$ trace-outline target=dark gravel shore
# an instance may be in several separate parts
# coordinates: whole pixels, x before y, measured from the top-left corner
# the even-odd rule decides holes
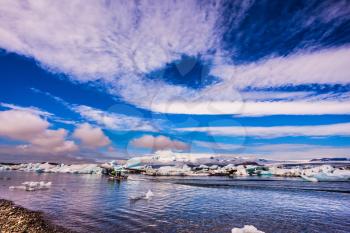
[[[3,233],[49,233],[71,233],[73,232],[63,228],[64,227],[57,226],[53,224],[45,218],[41,212],[32,211],[16,205],[12,202],[7,200],[0,199],[0,232]]]

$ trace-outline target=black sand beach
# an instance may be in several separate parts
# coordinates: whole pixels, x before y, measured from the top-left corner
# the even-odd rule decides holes
[[[15,205],[12,201],[5,200],[0,198],[0,233],[20,233],[24,232],[29,233],[45,233],[49,232],[56,233],[69,233],[73,232],[58,226],[57,226],[48,221],[41,212],[34,211],[28,210],[20,206]]]

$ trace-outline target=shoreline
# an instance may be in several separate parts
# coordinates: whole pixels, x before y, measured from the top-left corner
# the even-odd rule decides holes
[[[72,233],[74,232],[63,227],[54,224],[49,220],[45,217],[43,213],[39,211],[33,211],[25,208],[21,206],[17,205],[12,201],[6,200],[4,199],[0,199],[0,232],[5,233],[15,232],[38,233],[45,233],[49,232],[56,233]]]

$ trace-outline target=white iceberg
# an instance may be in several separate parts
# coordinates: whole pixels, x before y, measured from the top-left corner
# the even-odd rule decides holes
[[[237,168],[237,170],[235,174],[239,176],[247,176],[249,175],[246,170],[245,166],[241,165],[237,166],[236,170]]]
[[[332,173],[328,173],[322,172],[314,175],[313,177],[317,179],[319,181],[350,181],[350,172],[348,171],[340,171],[336,170]]]
[[[300,175],[302,178],[308,181],[314,182],[321,181],[350,181],[350,170],[342,170],[338,168],[335,168],[329,165],[323,165],[316,167],[310,168],[303,170],[302,175]]]
[[[264,232],[259,230],[253,226],[251,225],[244,225],[244,227],[242,228],[233,228],[231,232],[234,233],[264,233]]]

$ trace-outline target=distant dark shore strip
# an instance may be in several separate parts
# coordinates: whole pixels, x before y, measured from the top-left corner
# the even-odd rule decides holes
[[[62,227],[56,225],[47,220],[41,212],[33,211],[24,208],[16,205],[11,201],[0,199],[0,232],[3,233],[38,233],[73,233],[73,232]]]

